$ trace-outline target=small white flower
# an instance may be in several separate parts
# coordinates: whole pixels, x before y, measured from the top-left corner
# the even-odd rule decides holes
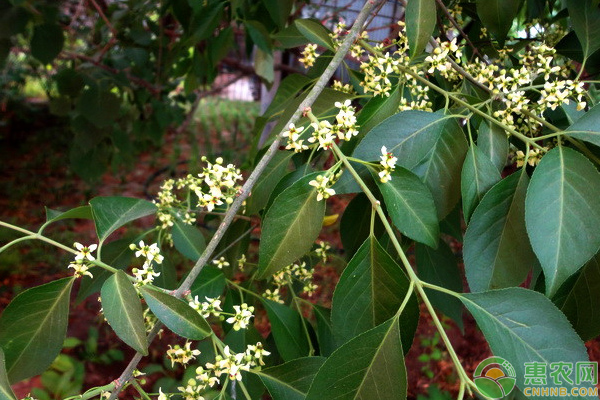
[[[219,259],[216,259],[211,262],[218,267],[220,269],[224,268],[222,267],[227,267],[230,265],[229,262],[226,261],[224,257],[220,257]]]
[[[315,179],[310,181],[308,184],[317,188],[317,201],[320,201],[324,199],[328,199],[331,196],[335,195],[335,190],[329,187],[331,183],[329,178],[324,175],[319,175]]]
[[[91,253],[97,249],[97,245],[96,244],[92,244],[88,246],[85,246],[75,241],[74,246],[78,251],[75,257],[75,260],[81,260],[86,259],[90,261],[94,261],[96,259],[95,258]]]
[[[233,324],[233,329],[236,331],[247,328],[250,322],[250,320],[253,316],[254,306],[249,306],[244,302],[241,306],[235,305],[233,307],[235,311],[235,315],[231,317],[226,320],[227,323]]]

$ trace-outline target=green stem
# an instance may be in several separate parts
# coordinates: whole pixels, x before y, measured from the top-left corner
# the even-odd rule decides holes
[[[302,314],[302,310],[300,305],[297,300],[298,296],[297,297],[293,289],[292,284],[288,284],[288,287],[293,300],[295,306],[299,314],[301,319],[302,325],[309,347],[309,356],[313,356],[315,352],[309,332],[306,323],[305,319]]]
[[[152,400],[135,379],[134,378],[131,382],[132,384],[141,396],[146,400]]]
[[[114,382],[100,387],[90,389],[87,391],[80,395],[72,396],[66,398],[63,400],[86,400],[91,399],[97,396],[101,395],[102,392],[107,392],[113,390],[115,386]]]
[[[239,386],[241,389],[244,395],[247,400],[252,400],[252,399],[245,386],[243,383],[243,381],[238,381]]]
[[[15,239],[12,241],[1,247],[0,248],[0,253],[1,253],[10,247],[20,242],[36,239],[36,237],[31,235],[26,235],[28,236],[25,236]]]
[[[333,149],[348,169],[369,199],[376,210],[394,246],[400,257],[410,279],[430,313],[435,326],[439,333],[457,370],[460,379],[470,385],[474,385],[461,364],[455,351],[434,309],[423,288],[423,283],[418,277],[414,271],[395,234],[379,202],[341,151],[338,146],[334,144]]]

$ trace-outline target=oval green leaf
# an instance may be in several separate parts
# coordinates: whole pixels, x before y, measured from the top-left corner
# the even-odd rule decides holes
[[[323,357],[305,357],[293,360],[283,364],[262,370],[252,370],[252,373],[258,375],[274,400],[304,400],[312,382],[319,369],[327,359]]]
[[[469,221],[472,213],[475,209],[487,191],[495,184],[501,180],[501,176],[496,167],[488,157],[473,143],[469,149],[466,156],[461,175],[461,190],[463,202],[463,212],[465,220]]]
[[[402,346],[401,336],[398,320],[394,318],[356,337],[335,351],[322,366],[315,377],[305,400],[358,399],[402,400],[407,398],[407,379]]]
[[[552,362],[574,363],[588,361],[587,351],[582,341],[575,332],[566,318],[546,297],[537,292],[521,288],[510,288],[479,293],[465,294],[459,297],[478,323],[494,355],[507,359],[516,370],[517,384],[521,389],[525,386],[525,363],[537,362],[547,364],[549,369]],[[545,399],[545,396],[532,396],[531,399]],[[564,386],[569,392],[571,386],[565,382]],[[593,397],[589,396],[582,398],[590,399]],[[581,383],[581,387],[588,386]]]
[[[187,258],[194,262],[196,262],[201,256],[206,246],[204,237],[198,228],[184,223],[176,219],[174,225],[173,223],[172,232],[173,244],[178,251]]]
[[[523,282],[528,273],[537,262],[531,246],[524,222],[525,214],[525,197],[529,179],[527,173],[522,170],[504,179],[494,186],[484,197],[472,217],[464,238],[463,253],[467,280],[472,291],[481,291],[516,286]]]
[[[439,235],[439,224],[436,207],[431,192],[427,187],[415,174],[398,166],[391,174],[392,179],[385,183],[375,179],[383,196],[385,204],[393,223],[401,233],[410,238],[433,248],[437,248]]]
[[[258,279],[265,279],[290,264],[310,250],[321,229],[323,219],[325,212],[325,201],[318,201],[316,188],[308,184],[321,173],[313,173],[302,178],[283,191],[275,200],[267,212],[263,223],[262,234],[259,250]]]
[[[307,19],[299,19],[294,22],[296,26],[302,35],[306,37],[311,43],[315,43],[328,49],[334,51],[333,43],[330,37],[326,28],[320,23],[315,20]]]
[[[96,226],[96,230],[100,241],[104,241],[112,232],[129,222],[142,217],[156,213],[157,206],[150,202],[145,200],[127,197],[97,197],[89,201],[93,211],[92,212]]]
[[[0,316],[0,346],[3,350],[6,358],[6,369],[9,381],[13,383],[39,374],[47,368],[61,351],[66,334],[68,319],[70,295],[74,278],[63,278],[25,291],[16,296]]]
[[[374,237],[369,237],[358,250],[343,272],[335,289],[332,304],[331,320],[335,337],[338,344],[342,344],[362,333],[379,325],[395,315],[404,299],[409,287],[409,281],[400,267],[389,255]],[[400,318],[402,329],[403,344],[406,349],[410,348],[419,317],[418,303],[416,297],[413,293]]]
[[[309,344],[303,328],[300,314],[295,310],[285,305],[266,299],[261,299],[267,313],[271,326],[271,330],[279,353],[285,362],[298,358],[307,356],[309,353]]]
[[[435,0],[409,0],[405,10],[406,31],[408,41],[410,56],[412,58],[421,54],[428,43],[434,30],[437,19],[436,12],[436,7]]]
[[[140,290],[149,308],[160,321],[173,332],[183,337],[194,340],[200,340],[210,335],[211,329],[209,325],[201,315],[184,301],[163,292],[157,290],[142,286]]]
[[[588,159],[576,151],[563,146],[555,148],[544,156],[533,174],[526,197],[525,214],[527,230],[533,249],[541,264],[546,280],[546,293],[551,297],[565,280],[579,270],[600,249],[600,237],[597,233],[600,222],[600,174]]]
[[[104,314],[108,322],[117,335],[128,345],[143,355],[148,355],[148,343],[146,335],[146,328],[144,322],[143,311],[139,297],[133,285],[123,271],[119,270],[106,280],[101,291],[101,300]]]

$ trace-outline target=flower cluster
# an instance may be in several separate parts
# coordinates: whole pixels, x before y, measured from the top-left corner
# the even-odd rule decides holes
[[[136,280],[136,285],[140,286],[152,283],[155,277],[160,276],[160,272],[156,272],[153,266],[153,262],[157,264],[162,264],[164,258],[160,253],[160,249],[156,243],[147,246],[142,239],[137,245],[132,243],[129,247],[132,251],[136,250],[135,255],[137,258],[144,257],[144,262],[142,268],[133,268],[132,272]]]
[[[238,381],[242,380],[241,371],[248,371],[252,368],[259,368],[264,365],[263,357],[269,356],[270,352],[266,351],[261,343],[259,342],[254,345],[248,345],[245,352],[241,353],[235,353],[227,346],[223,347],[222,354],[216,356],[214,363],[206,363],[204,367],[198,367],[195,372],[196,374],[195,378],[189,379],[185,386],[178,387],[178,389],[185,400],[204,400],[203,393],[207,388],[211,388],[220,383],[220,376],[225,375],[227,379]]]
[[[305,68],[308,68],[313,66],[315,62],[317,57],[320,56],[316,53],[317,45],[315,44],[307,44],[301,54],[302,54],[302,58],[298,60],[303,64]]]
[[[388,152],[386,147],[382,145],[381,151],[382,155],[380,157],[380,163],[383,168],[378,174],[381,182],[385,183],[391,180],[391,172],[395,169],[397,158],[390,152]]]
[[[89,270],[93,265],[88,262],[96,260],[92,254],[97,248],[97,244],[92,244],[88,246],[85,246],[75,241],[74,246],[77,250],[74,260],[69,264],[68,268],[74,268],[74,277],[90,276],[88,277],[93,278],[93,276]]]
[[[169,179],[163,183],[155,201],[158,207],[157,215],[162,229],[167,229],[174,224],[175,217],[187,224],[193,224],[196,219],[190,208],[188,193],[193,192],[198,200],[197,207],[204,208],[210,212],[217,206],[225,204],[231,204],[239,192],[240,186],[238,182],[243,178],[240,172],[232,163],[225,166],[222,157],[217,158],[214,164],[208,161],[206,157],[201,158],[206,164],[201,173],[194,176],[190,174],[177,180]],[[177,191],[183,192],[180,198]]]
[[[353,95],[357,93],[355,91],[349,83],[344,84],[340,81],[338,80],[334,80],[333,82],[332,89],[341,92]]]
[[[206,301],[204,302],[200,302],[197,295],[190,302],[189,300],[189,305],[199,313],[203,318],[207,318],[212,315],[216,317],[220,317],[222,311],[221,306],[221,300],[217,298],[213,298],[205,297]]]
[[[328,243],[324,241],[320,241],[319,243],[319,247],[315,250],[315,254],[319,257],[321,258],[323,263],[327,262],[328,256],[327,252],[331,249],[331,245]]]
[[[300,282],[303,286],[303,291],[310,297],[318,287],[313,282],[314,268],[308,268],[305,261],[301,263],[295,263],[287,266],[272,277],[273,283],[276,288],[272,291],[268,290],[262,295],[265,297],[278,302],[282,303],[280,296],[280,288],[284,286],[288,286],[292,284],[294,279]]]
[[[227,323],[233,324],[233,328],[236,332],[241,329],[246,329],[250,323],[250,319],[253,317],[254,307],[252,306],[248,306],[245,302],[240,305],[234,305],[235,314],[226,320]]]
[[[299,153],[310,148],[304,144],[304,139],[300,139],[300,136],[305,127],[297,127],[292,122],[288,127],[287,131],[283,132],[282,136],[288,139],[287,142],[286,149],[290,150],[294,150],[295,153]]]
[[[328,199],[331,196],[335,195],[335,190],[330,187],[335,183],[326,175],[328,174],[322,174],[324,175],[319,175],[314,179],[309,182],[309,185],[316,187],[317,191],[317,201],[320,201],[324,199]]]
[[[239,270],[243,272],[245,268],[245,266],[247,262],[246,255],[244,254],[242,254],[240,258],[237,260],[238,264],[238,266]]]
[[[534,166],[538,164],[541,160],[543,154],[541,153],[539,149],[531,149],[527,158],[527,162],[530,166]],[[524,166],[525,162],[525,155],[523,151],[518,150],[515,155],[516,164],[519,168]]]
[[[334,106],[339,109],[334,125],[327,120],[318,121],[315,117],[310,125],[312,129],[312,133],[306,140],[318,149],[328,150],[332,147],[336,139],[343,141],[349,141],[358,134],[358,128],[355,107],[351,105],[351,100],[348,99],[343,102],[334,102]],[[305,139],[301,137],[305,127],[297,127],[293,124],[290,124],[287,130],[282,133],[283,137],[287,138],[287,142],[286,149],[291,150],[298,153],[313,147],[305,144]]]
[[[183,365],[187,365],[191,360],[195,359],[195,356],[200,355],[200,351],[196,349],[192,350],[190,347],[191,343],[187,340],[183,348],[178,345],[173,346],[172,348],[169,344],[169,348],[166,353],[168,358],[170,359],[173,367],[177,362]]]

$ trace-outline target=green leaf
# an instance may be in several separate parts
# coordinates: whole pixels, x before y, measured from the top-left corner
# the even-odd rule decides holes
[[[372,129],[384,120],[397,112],[402,95],[398,86],[390,93],[389,97],[385,96],[376,96],[370,99],[361,110],[357,117],[357,124],[360,128],[360,138],[361,138]]]
[[[477,145],[481,152],[487,156],[497,168],[499,172],[503,171],[508,158],[509,146],[508,137],[503,129],[494,124],[489,124],[486,122],[482,122],[479,128],[477,140]]]
[[[493,354],[509,361],[516,370],[517,386],[523,389],[525,380],[525,363],[532,362],[548,363],[557,362],[575,363],[588,360],[586,348],[564,315],[543,294],[522,288],[510,288],[479,293],[465,294],[459,297],[473,316],[489,344]],[[541,399],[546,397],[534,396],[530,399]],[[564,386],[569,390],[569,385],[565,382]]]
[[[226,285],[226,278],[222,271],[216,267],[210,266],[205,266],[200,273],[194,282],[191,287],[191,296],[198,296],[200,301],[204,301],[204,297],[215,298],[221,295]]]
[[[52,23],[48,23],[36,26],[30,43],[31,49],[31,54],[43,64],[49,64],[57,57],[62,50],[64,43],[64,36],[63,31],[60,25]]]
[[[367,196],[363,193],[359,193],[346,207],[340,221],[340,234],[342,243],[347,260],[351,258],[370,235],[370,224],[372,209],[371,203]],[[384,230],[380,219],[375,217],[374,233],[377,238]]]
[[[265,52],[265,53],[270,54],[272,50],[272,44],[271,39],[269,33],[263,24],[257,21],[245,21],[244,24],[252,41],[256,44],[258,48]]]
[[[308,183],[315,178],[321,173],[313,173],[302,178],[283,191],[275,200],[273,204],[268,210],[263,222],[262,235],[259,250],[258,279],[265,279],[290,264],[310,250],[321,229],[323,219],[325,212],[325,201],[317,201],[317,189]]]
[[[285,49],[292,48],[305,45],[308,43],[308,39],[302,34],[294,24],[290,24],[289,26],[274,35],[273,38],[281,47]]]
[[[499,182],[486,194],[478,207],[473,214],[464,239],[463,252],[466,276],[471,290],[476,292],[481,291],[516,286],[523,282],[528,273],[537,262],[528,237],[525,225],[525,199],[529,178],[526,172],[522,170],[515,173]]]
[[[388,211],[393,223],[405,236],[434,248],[437,247],[439,235],[439,224],[435,204],[430,191],[415,174],[398,166],[391,174],[392,179],[386,183],[376,180],[385,202]]]
[[[563,294],[561,289],[553,301],[567,317],[580,337],[585,341],[591,340],[600,334],[600,298],[598,294],[600,291],[600,256],[596,255],[582,269],[580,273],[575,280]]]
[[[420,55],[423,51],[428,43],[434,30],[437,19],[435,0],[409,0],[405,10],[406,27],[406,33],[408,40],[409,49],[411,58]]]
[[[573,28],[581,44],[585,59],[587,58],[600,48],[600,10],[598,6],[598,0],[567,0],[567,6]]]
[[[292,0],[262,0],[269,14],[274,22],[276,23],[279,28],[284,28],[286,24],[292,10],[294,3]]]
[[[567,134],[573,138],[583,140],[600,147],[600,104],[592,108],[576,121],[570,127],[566,129],[564,133]]]
[[[254,61],[254,65],[256,74],[260,77],[266,82],[270,84],[274,81],[274,61],[272,53],[268,53],[259,48],[257,48],[255,52]]]
[[[398,400],[406,399],[407,391],[407,378],[398,319],[394,318],[356,337],[335,351],[322,366],[315,377],[305,400],[361,399]]]
[[[427,246],[417,243],[415,249],[416,259],[419,278],[424,281],[453,291],[459,293],[463,292],[463,285],[460,271],[459,271],[456,257],[445,241],[441,240],[437,249],[433,249]],[[462,318],[463,310],[461,302],[454,297],[444,293],[435,290],[425,289],[432,305],[438,309],[447,316],[453,319],[459,327],[463,328],[463,323]]]
[[[76,110],[88,121],[97,127],[101,128],[110,126],[119,115],[121,99],[110,91],[102,90],[96,87],[84,89],[78,100]],[[97,141],[102,137],[97,137],[97,133],[90,138]],[[92,132],[84,132],[90,136]]]
[[[280,365],[259,371],[252,369],[252,373],[258,375],[268,390],[274,400],[304,400],[312,382],[319,369],[327,359],[323,357],[305,357],[296,359]]]
[[[294,21],[295,26],[297,27],[301,34],[305,36],[311,43],[315,43],[328,49],[333,51],[335,50],[331,39],[326,28],[319,22],[309,19],[299,19]]]
[[[506,37],[511,28],[514,19],[519,11],[521,0],[476,0],[477,9],[477,13],[483,24],[494,37],[499,41],[501,46],[503,46]]]
[[[454,118],[447,117],[439,113],[431,113],[411,110],[398,113],[385,120],[370,131],[358,145],[354,152],[353,157],[369,161],[379,160],[382,146],[386,146],[387,150],[395,155],[398,159],[397,164],[415,173],[426,183],[434,197],[439,219],[443,219],[454,207],[460,197],[460,175],[464,159],[468,146],[462,130]]]
[[[104,241],[109,235],[122,226],[129,222],[155,213],[157,208],[154,204],[148,201],[134,198],[124,197],[97,197],[89,201],[92,211],[96,226],[96,230],[100,241]]]
[[[271,330],[279,353],[285,362],[298,358],[307,356],[309,352],[309,345],[308,340],[304,331],[300,314],[296,311],[285,305],[266,299],[261,300],[267,312],[268,318],[271,324]]]
[[[400,267],[387,253],[374,237],[370,237],[365,241],[344,270],[335,289],[332,304],[331,319],[336,340],[338,344],[342,344],[362,333],[381,324],[396,314],[405,297],[409,287],[409,281]],[[400,318],[402,329],[403,344],[406,349],[410,348],[418,320],[419,311],[416,297],[413,293]]]
[[[495,165],[492,162],[475,144],[471,144],[466,156],[461,175],[461,188],[463,203],[463,213],[466,221],[470,220],[471,215],[487,191],[495,184],[501,180],[501,176]]]
[[[337,348],[333,332],[333,328],[331,324],[331,310],[322,306],[314,305],[313,310],[316,322],[316,331],[319,347],[319,355],[327,357]]]
[[[119,338],[135,350],[144,355],[148,355],[148,345],[142,307],[137,293],[133,285],[123,271],[119,270],[104,282],[101,292],[101,297],[103,312],[108,322]]]
[[[195,262],[200,258],[206,246],[204,237],[197,227],[188,225],[177,219],[173,225],[172,230],[173,243],[175,247],[179,252],[192,261]]]
[[[248,200],[247,211],[249,215],[254,214],[266,206],[270,195],[277,184],[283,177],[286,173],[288,168],[289,162],[294,153],[290,152],[279,151],[275,153],[274,157],[269,163],[257,181]]]
[[[303,75],[297,74],[292,74],[287,76],[282,80],[272,101],[262,115],[264,117],[270,118],[275,114],[282,112],[286,107],[311,81],[310,79]],[[276,154],[286,154],[286,152],[279,152]]]
[[[0,347],[4,352],[6,359],[6,370],[9,381],[13,383],[41,373],[48,367],[60,352],[66,335],[71,290],[74,278],[63,278],[25,291],[16,296],[3,312],[0,318]]]
[[[600,222],[600,174],[588,159],[574,150],[564,147],[558,147],[553,149],[544,156],[533,174],[526,197],[525,214],[527,230],[533,249],[541,264],[546,280],[547,295],[551,297],[565,280],[580,269],[600,249],[600,236],[596,233]]]
[[[188,305],[185,301],[181,300],[163,292],[143,286],[139,288],[149,308],[160,321],[173,332],[183,337],[194,340],[200,340],[210,335],[212,331],[209,325],[199,313]]]
[[[64,212],[53,210],[49,208],[45,207],[46,213],[46,222],[49,223],[54,222],[65,219],[93,219],[93,218],[90,206],[81,206],[69,210]]]
[[[17,400],[16,396],[12,390],[7,374],[5,364],[5,358],[4,353],[0,347],[0,400]]]

